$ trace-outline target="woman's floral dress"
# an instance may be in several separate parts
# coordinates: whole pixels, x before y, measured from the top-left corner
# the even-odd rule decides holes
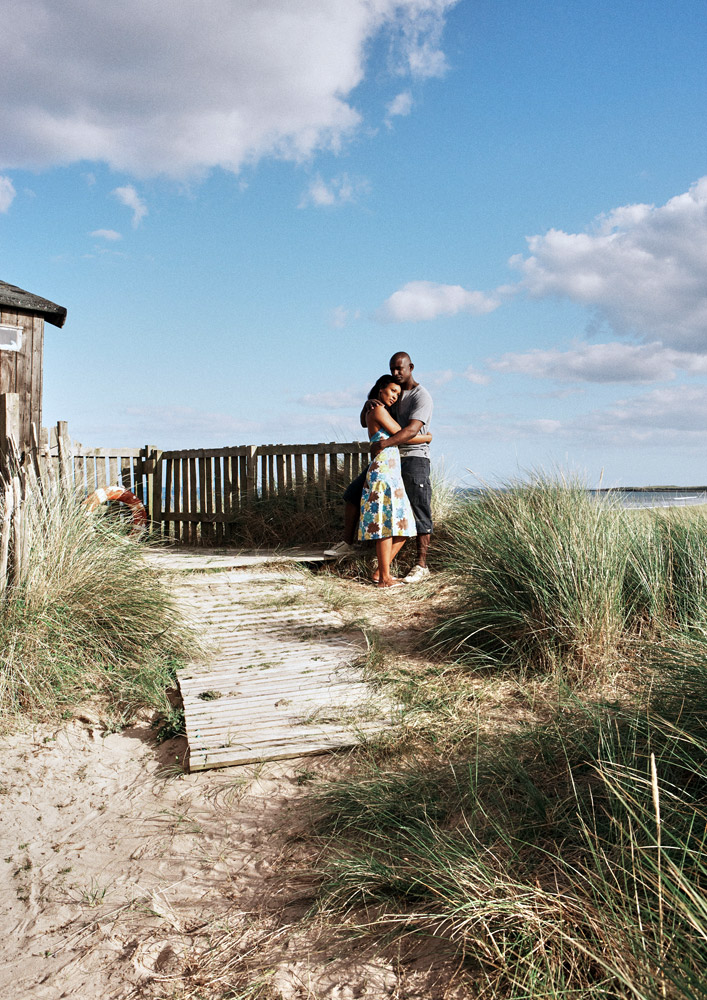
[[[369,466],[362,495],[358,533],[359,540],[366,540],[402,536],[411,537],[416,535],[415,519],[402,481],[400,455],[397,446],[382,449]],[[380,429],[371,438],[371,442],[386,439],[391,436],[387,431]]]

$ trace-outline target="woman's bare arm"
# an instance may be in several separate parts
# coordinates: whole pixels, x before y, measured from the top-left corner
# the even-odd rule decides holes
[[[383,404],[380,403],[368,412],[366,416],[367,427],[371,436],[378,430],[383,429],[389,433],[394,434],[400,431],[400,425],[392,416]]]

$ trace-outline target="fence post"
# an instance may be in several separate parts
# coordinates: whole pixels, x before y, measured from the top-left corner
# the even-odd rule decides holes
[[[68,421],[58,421],[56,426],[57,430],[57,446],[59,470],[59,481],[73,487],[74,480],[73,471],[73,450],[70,436],[68,430]]]
[[[11,439],[17,444],[19,440],[20,421],[19,394],[15,393],[1,393],[0,398],[0,476],[2,476],[4,468],[8,478],[11,474],[10,454],[11,455],[10,443]]]
[[[257,494],[257,470],[258,446],[249,446],[246,458],[246,489],[247,499],[250,501],[254,500]]]
[[[14,497],[12,486],[9,482],[3,486],[1,479],[0,485],[4,490],[3,516],[0,526],[0,599],[4,594],[8,583],[10,538],[13,515]]]
[[[148,446],[148,471],[148,483],[149,513],[153,531],[162,534],[162,451],[153,446]]]

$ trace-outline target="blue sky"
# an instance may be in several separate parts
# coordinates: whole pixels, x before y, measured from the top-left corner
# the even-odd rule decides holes
[[[95,445],[183,447],[357,439],[360,402],[395,350],[407,350],[435,400],[434,460],[454,480],[495,482],[536,467],[582,473],[591,484],[707,483],[707,127],[707,2],[643,1],[458,0],[126,0],[116,7],[91,0],[17,0],[9,4],[0,50],[0,278],[68,307],[65,329],[46,328],[44,422],[68,419],[74,438]]]

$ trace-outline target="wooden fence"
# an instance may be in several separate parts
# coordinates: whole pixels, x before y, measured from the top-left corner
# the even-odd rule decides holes
[[[88,495],[98,488],[118,484],[134,493],[145,504],[153,533],[166,539],[193,545],[215,545],[238,542],[237,522],[253,504],[286,498],[295,510],[302,511],[335,495],[337,503],[347,483],[365,468],[369,460],[369,442],[323,443],[304,445],[245,445],[214,449],[161,450],[151,445],[138,449],[85,448],[77,442],[61,445],[68,439],[60,424],[58,432],[53,432],[51,451],[57,477],[62,466],[77,489]]]
[[[0,399],[0,596],[21,577],[30,542],[24,536],[22,509],[26,496],[34,490],[51,491],[62,482],[86,497],[101,487],[120,485],[137,496],[147,508],[152,533],[167,540],[193,545],[238,544],[239,521],[254,507],[285,501],[293,512],[320,511],[328,502],[339,504],[346,484],[366,467],[369,459],[369,442],[242,446],[214,449],[162,450],[150,445],[140,448],[87,448],[71,439],[66,422],[60,422],[50,431],[32,429],[32,447],[22,454],[18,450],[19,402],[16,394],[1,394]]]

